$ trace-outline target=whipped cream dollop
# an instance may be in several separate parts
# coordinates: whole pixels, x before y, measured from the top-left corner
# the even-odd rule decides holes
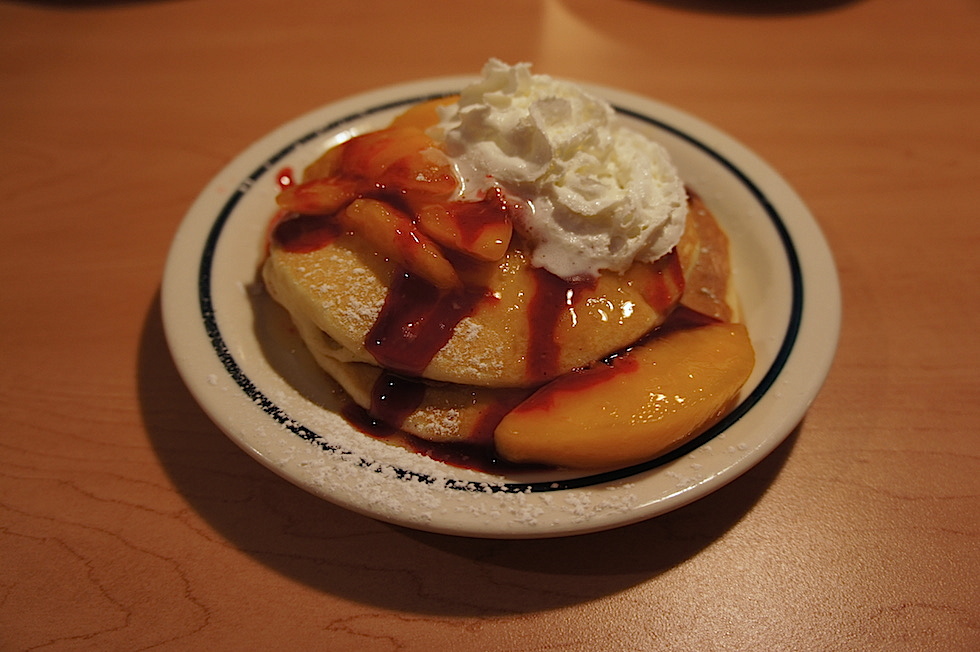
[[[680,239],[687,213],[686,190],[664,147],[619,122],[611,105],[573,84],[530,72],[530,64],[508,65],[493,58],[483,67],[482,78],[462,90],[458,103],[440,109],[440,121],[431,134],[443,141],[460,181],[460,197],[475,200],[495,185],[527,202],[531,206],[517,226],[532,246],[531,263],[566,279],[597,275],[600,270],[625,271],[635,261],[652,262],[670,251]]]

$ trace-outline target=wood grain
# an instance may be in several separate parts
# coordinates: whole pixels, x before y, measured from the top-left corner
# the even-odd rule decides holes
[[[36,2],[0,2],[0,198],[3,202],[0,275],[0,649],[209,649],[506,650],[977,649],[980,645],[980,345],[978,181],[980,177],[980,11],[974,0],[730,3],[569,0],[399,3],[368,0],[319,3],[246,1]],[[261,467],[220,434],[183,387],[166,350],[158,305],[159,282],[170,240],[184,212],[208,179],[247,144],[290,118],[352,93],[408,79],[476,72],[487,57],[533,61],[538,71],[618,87],[671,103],[728,131],[766,159],[797,188],[825,230],[840,269],[845,311],[839,351],[825,388],[791,438],[760,465],[723,490],[665,517],[605,533],[548,541],[480,541],[418,533],[375,522],[315,499]]]

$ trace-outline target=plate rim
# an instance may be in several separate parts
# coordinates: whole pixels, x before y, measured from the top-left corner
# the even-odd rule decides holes
[[[806,285],[802,265],[791,230],[767,193],[731,159],[747,157],[795,208],[800,223],[811,231],[808,246],[822,256],[825,274],[828,268],[833,274],[823,279],[824,300],[829,302],[830,332],[824,343],[826,352],[814,374],[815,380],[776,430],[781,431],[698,485],[691,486],[673,496],[653,500],[614,518],[550,528],[546,526],[458,528],[449,522],[428,523],[409,517],[381,513],[361,505],[339,502],[344,507],[384,521],[428,531],[499,538],[523,538],[566,535],[611,528],[656,516],[691,502],[723,486],[756,464],[784,441],[814,400],[830,368],[840,330],[840,290],[832,255],[812,215],[786,181],[755,154],[718,129],[682,111],[652,99],[616,89],[583,83],[583,87],[606,98],[618,112],[665,130],[695,146],[735,175],[764,209],[780,240],[790,268],[793,300],[786,334],[772,363],[755,389],[715,426],[680,448],[654,460],[613,471],[584,475],[567,480],[495,484],[491,490],[517,494],[570,491],[623,481],[651,472],[700,448],[736,423],[766,396],[785,369],[799,340],[804,314]],[[329,501],[336,502],[270,460],[229,426],[229,418],[211,405],[197,378],[191,372],[192,362],[181,355],[180,318],[176,288],[185,278],[174,272],[191,243],[184,237],[192,221],[198,220],[205,194],[230,194],[211,224],[200,254],[197,284],[200,319],[216,356],[239,388],[280,424],[289,421],[288,415],[269,413],[268,405],[277,406],[253,385],[224,344],[211,296],[211,275],[215,251],[228,219],[242,196],[288,154],[345,124],[355,123],[367,116],[434,97],[450,95],[474,76],[434,78],[379,88],[327,104],[287,122],[250,145],[223,168],[205,188],[187,212],[172,244],[165,268],[161,300],[167,341],[183,381],[210,418],[238,445],[291,482]],[[247,177],[233,184],[234,190],[220,189],[236,179],[226,179],[230,171],[253,159],[261,161]],[[286,425],[291,432],[322,447],[328,441],[302,424]],[[328,116],[339,116],[299,136],[285,136]],[[454,487],[452,479],[447,486],[454,489],[478,487]],[[402,469],[409,476],[417,473],[411,469]],[[697,126],[698,136],[690,133]]]

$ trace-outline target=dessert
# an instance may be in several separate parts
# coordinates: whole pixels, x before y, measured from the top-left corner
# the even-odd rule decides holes
[[[732,293],[726,236],[702,201],[684,186],[663,147],[619,123],[610,105],[569,84],[491,59],[479,80],[455,96],[415,105],[394,119],[388,128],[355,136],[326,152],[280,192],[262,276],[270,295],[286,309],[312,356],[371,420],[427,441],[467,445],[512,462],[583,468],[620,466],[648,460],[696,436],[725,413],[753,369],[753,350]]]

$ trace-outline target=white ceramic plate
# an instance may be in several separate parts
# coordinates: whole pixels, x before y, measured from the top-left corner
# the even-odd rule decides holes
[[[189,210],[173,241],[163,280],[162,299],[166,336],[178,369],[195,398],[222,430],[252,456],[298,486],[334,503],[381,520],[427,531],[482,537],[515,538],[549,537],[603,530],[653,517],[694,501],[728,483],[769,454],[798,424],[826,377],[836,346],[840,322],[840,294],[835,266],[824,238],[803,202],[781,177],[749,150],[711,126],[663,104],[612,89],[588,86],[611,102],[625,119],[668,147],[685,181],[707,202],[730,235],[735,279],[757,356],[757,365],[735,410],[712,429],[677,452],[638,466],[602,474],[550,473],[494,475],[461,469],[390,446],[354,430],[340,414],[334,387],[314,365],[284,318],[256,283],[268,223],[273,214],[278,175],[287,168],[299,170],[331,146],[351,136],[381,127],[412,102],[457,91],[471,78],[443,78],[390,87],[331,104],[282,126],[244,151],[211,181]]]

